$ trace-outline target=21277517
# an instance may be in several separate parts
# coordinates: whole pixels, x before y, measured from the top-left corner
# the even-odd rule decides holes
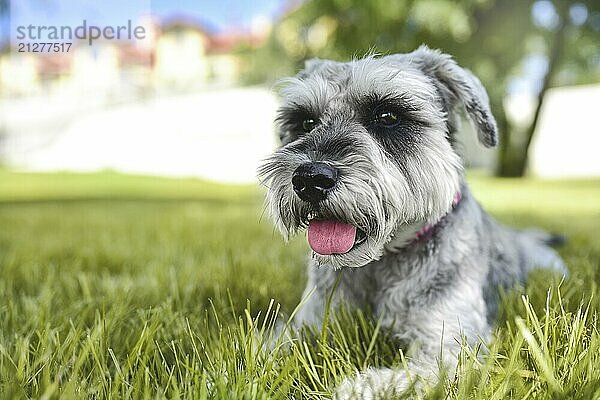
[[[73,44],[70,42],[63,43],[43,42],[37,42],[35,43],[18,43],[17,48],[17,52],[42,53],[49,53],[68,52]]]

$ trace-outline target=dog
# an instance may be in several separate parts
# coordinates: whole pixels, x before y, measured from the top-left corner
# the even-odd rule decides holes
[[[401,394],[409,387],[412,379],[435,381],[441,364],[451,369],[456,366],[462,342],[473,346],[489,337],[500,297],[499,292],[525,282],[528,272],[536,267],[547,268],[566,274],[565,264],[550,246],[556,236],[537,230],[518,231],[502,226],[485,213],[473,197],[466,182],[456,137],[462,114],[470,120],[483,147],[492,147],[498,144],[497,125],[491,112],[487,93],[477,77],[440,51],[423,46],[410,53],[368,57],[347,62],[313,59],[294,77],[282,80],[282,104],[275,119],[282,145],[259,166],[258,177],[267,189],[266,206],[276,226],[286,238],[305,229],[312,254],[308,267],[307,298],[295,316],[294,326],[321,324],[325,305],[334,287],[331,303],[372,310],[394,336],[410,344],[411,351],[407,369],[369,369],[344,380],[335,390],[334,399],[369,399]]]

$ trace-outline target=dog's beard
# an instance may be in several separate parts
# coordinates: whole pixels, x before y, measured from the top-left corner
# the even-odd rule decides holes
[[[416,162],[407,162],[402,171],[378,148],[367,155],[353,154],[340,161],[331,161],[330,164],[339,170],[341,179],[324,200],[316,204],[303,201],[294,193],[291,183],[292,173],[300,164],[311,161],[306,154],[296,153],[285,147],[268,158],[258,171],[261,181],[268,187],[267,208],[276,225],[286,239],[300,231],[307,229],[312,220],[329,220],[351,225],[356,228],[356,237],[350,250],[344,253],[323,255],[313,251],[313,259],[320,265],[328,265],[335,268],[360,267],[382,256],[386,245],[398,230],[439,219],[450,209],[453,198],[459,186],[460,164],[458,157],[443,158],[447,163],[438,162],[439,157],[420,157]]]

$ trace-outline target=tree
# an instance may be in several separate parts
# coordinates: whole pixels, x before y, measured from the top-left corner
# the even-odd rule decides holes
[[[535,110],[530,124],[523,129],[521,140],[515,139],[516,128],[506,124],[505,139],[501,144],[500,154],[497,172],[499,176],[523,176],[526,169],[530,145],[533,139],[547,92],[551,87],[564,85],[597,81],[600,77],[600,60],[593,61],[594,54],[598,58],[600,37],[600,20],[599,3],[595,1],[582,2],[558,1],[536,1],[532,7],[542,7],[547,11],[542,11],[543,15],[533,18],[533,23],[535,27],[530,34],[534,38],[538,37],[542,48],[532,50],[544,55],[547,63],[547,67],[541,79],[537,95]]]
[[[384,53],[409,52],[422,43],[454,55],[458,62],[478,75],[489,92],[491,105],[502,135],[497,172],[503,176],[522,176],[525,170],[529,145],[534,134],[539,114],[547,89],[553,86],[597,80],[600,76],[600,60],[590,61],[600,39],[600,14],[597,1],[531,0],[385,0],[373,1],[351,0],[313,0],[302,3],[279,21],[265,46],[252,55],[248,68],[253,72],[251,81],[270,80],[301,68],[304,59],[315,57],[344,60],[371,52]],[[523,128],[514,125],[507,114],[503,103],[511,83],[521,72],[524,62],[534,54],[548,60],[546,70],[539,86],[536,112],[529,126]],[[535,13],[540,7],[547,15],[540,19]]]

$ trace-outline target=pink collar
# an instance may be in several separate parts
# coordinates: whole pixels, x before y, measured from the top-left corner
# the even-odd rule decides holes
[[[436,226],[437,226],[444,220],[446,216],[443,216],[440,220],[435,223],[430,223],[426,224],[420,229],[416,232],[415,237],[412,242],[414,243],[428,238],[431,236]],[[452,206],[453,210],[460,202],[462,200],[462,196],[460,192],[456,192],[453,199]]]

